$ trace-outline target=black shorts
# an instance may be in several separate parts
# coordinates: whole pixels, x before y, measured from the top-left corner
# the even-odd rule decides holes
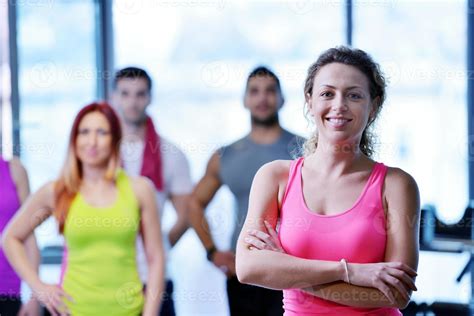
[[[283,316],[283,292],[279,290],[272,290],[260,287],[240,283],[236,277],[233,277],[227,280],[227,290],[230,312],[231,316]]]
[[[21,307],[22,301],[21,303],[21,298],[22,297],[18,296],[0,295],[0,315],[3,316],[16,316],[18,313]]]

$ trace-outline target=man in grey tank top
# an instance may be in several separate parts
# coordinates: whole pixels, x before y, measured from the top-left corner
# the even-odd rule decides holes
[[[227,274],[227,291],[231,316],[242,315],[250,316],[255,315],[283,315],[282,292],[249,285],[241,284],[235,275],[235,249],[238,237],[245,220],[247,212],[249,195],[252,181],[259,168],[266,163],[278,159],[294,159],[300,155],[304,139],[285,130],[279,124],[278,113],[284,102],[279,80],[273,72],[265,67],[257,67],[248,76],[244,100],[245,107],[249,110],[251,118],[251,130],[249,134],[233,143],[223,147],[213,154],[208,163],[206,173],[196,186],[192,195],[189,219],[206,250],[208,260]],[[232,237],[232,249],[228,251],[217,250],[209,230],[209,226],[204,215],[204,210],[222,185],[227,185],[236,198],[237,210],[237,219]]]

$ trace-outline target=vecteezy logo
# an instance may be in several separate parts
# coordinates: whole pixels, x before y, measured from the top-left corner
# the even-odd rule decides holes
[[[115,298],[119,305],[127,309],[133,309],[137,308],[141,304],[142,298],[139,294],[142,289],[141,283],[137,282],[127,282],[118,289],[115,294]]]
[[[32,67],[30,71],[30,79],[32,83],[36,86],[40,88],[48,88],[52,86],[57,82],[58,78],[58,68],[55,63],[51,62],[46,62],[44,63],[39,63]]]
[[[287,0],[287,4],[290,9],[297,14],[306,14],[312,10],[313,10],[314,4],[314,0]]]
[[[202,69],[201,74],[202,79],[206,85],[210,86],[215,88],[224,86],[229,80],[229,68],[227,64],[221,61],[217,61],[210,63],[206,64]]]
[[[381,63],[382,67],[383,70],[387,77],[388,82],[392,85],[400,82],[402,76],[402,72],[400,63],[393,61],[386,61]]]
[[[143,6],[143,0],[120,0],[114,2],[114,7],[119,11],[125,14],[128,14],[133,15],[138,13],[142,10]]]

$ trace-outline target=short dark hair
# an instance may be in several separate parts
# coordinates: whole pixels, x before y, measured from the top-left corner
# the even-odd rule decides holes
[[[279,79],[274,72],[267,67],[265,66],[258,66],[252,70],[248,76],[246,86],[246,91],[248,88],[248,86],[251,79],[255,77],[266,76],[268,76],[274,79],[276,83],[277,87],[278,90],[280,94],[282,93]]]
[[[113,84],[113,88],[116,89],[118,81],[122,79],[136,79],[140,78],[145,80],[147,83],[149,91],[151,91],[152,87],[152,80],[151,78],[145,70],[137,67],[127,67],[117,71],[115,74]]]

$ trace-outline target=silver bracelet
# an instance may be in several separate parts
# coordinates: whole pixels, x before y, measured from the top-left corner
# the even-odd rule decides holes
[[[344,258],[339,262],[342,262],[344,267],[347,281],[345,281],[349,284],[351,284],[349,276],[348,268],[347,263],[347,262]]]

